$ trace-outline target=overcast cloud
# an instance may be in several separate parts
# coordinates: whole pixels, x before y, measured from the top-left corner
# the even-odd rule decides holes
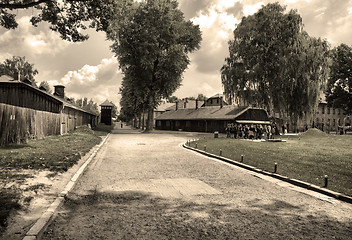
[[[61,84],[66,86],[66,92],[69,97],[79,98],[84,97],[92,98],[95,102],[100,103],[107,99],[118,105],[119,97],[118,93],[121,82],[122,75],[118,68],[118,62],[109,49],[111,42],[106,42],[104,33],[89,30],[90,39],[82,43],[71,43],[61,40],[57,34],[49,30],[47,24],[40,24],[38,28],[32,27],[28,20],[30,16],[23,15],[19,20],[20,26],[15,30],[0,29],[0,62],[15,55],[24,57],[38,69],[39,73],[36,78],[37,82],[48,81],[50,85]],[[243,17],[254,13],[264,4],[278,0],[264,0],[260,1],[248,0],[179,0],[180,8],[184,13],[186,18],[199,25],[202,32],[203,39],[200,50],[190,55],[191,64],[185,73],[182,85],[174,94],[179,97],[197,96],[198,93],[202,93],[209,97],[222,91],[220,69],[224,62],[224,58],[228,55],[228,41],[233,38],[233,31]],[[302,16],[305,29],[311,36],[325,38],[331,43],[332,47],[345,43],[352,46],[352,0],[280,0],[280,4],[286,4],[288,9],[297,9],[298,13]]]

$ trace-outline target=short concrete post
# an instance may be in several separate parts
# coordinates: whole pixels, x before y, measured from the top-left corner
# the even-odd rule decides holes
[[[274,173],[277,173],[277,163],[275,163],[274,169]]]
[[[204,145],[204,151],[206,151],[206,145]]]
[[[325,179],[324,183],[324,187],[327,187],[328,185],[328,175],[326,175],[324,177]]]
[[[195,145],[195,148],[197,148],[197,142]]]
[[[244,160],[244,155],[241,155],[241,162],[245,161]]]
[[[222,156],[222,150],[221,148],[219,152],[220,156]]]

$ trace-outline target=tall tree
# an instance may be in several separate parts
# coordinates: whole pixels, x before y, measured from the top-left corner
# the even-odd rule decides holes
[[[295,127],[298,119],[311,112],[316,106],[319,96],[319,88],[327,78],[328,70],[328,54],[329,46],[326,41],[310,37],[303,29],[302,19],[296,11],[292,10],[286,12],[286,8],[277,3],[266,5],[255,14],[244,18],[234,31],[234,40],[229,42],[229,48],[230,56],[225,59],[225,64],[222,68],[222,83],[227,96],[235,100],[239,98],[250,104],[254,104],[268,109],[271,114],[277,112],[289,118]]]
[[[110,21],[116,13],[116,10],[123,8],[125,3],[131,1],[127,0],[8,0],[0,2],[0,25],[8,29],[15,29],[18,25],[16,18],[18,10],[31,8],[35,10],[30,22],[35,26],[42,21],[50,23],[50,29],[59,33],[64,40],[73,41],[83,41],[87,39],[87,35],[83,34],[81,30],[87,29],[89,27],[94,28],[98,31],[108,31]]]
[[[162,98],[168,98],[180,86],[183,72],[187,67],[189,63],[188,53],[200,48],[201,34],[198,26],[194,25],[191,21],[186,21],[183,14],[178,8],[178,4],[176,0],[146,0],[139,2],[133,2],[130,7],[125,9],[123,17],[116,20],[109,37],[110,39],[115,41],[111,48],[118,58],[123,73],[130,76],[123,81],[132,81],[134,86],[139,89],[142,94],[140,97],[144,102],[148,115],[146,130],[151,130],[153,127],[153,110],[160,102]]]
[[[26,61],[25,57],[15,56],[13,56],[12,59],[7,59],[2,63],[0,65],[0,76],[5,74],[10,76],[14,76],[15,73],[20,73],[20,80],[28,79],[28,80],[32,82],[33,86],[35,84],[35,80],[34,75],[38,74],[38,70],[34,68],[34,64],[32,64]]]
[[[347,114],[352,114],[352,47],[345,44],[342,44],[337,47],[331,50],[331,55],[332,63],[330,69],[330,76],[328,81],[326,97],[327,101],[329,105],[334,107],[343,109]]]

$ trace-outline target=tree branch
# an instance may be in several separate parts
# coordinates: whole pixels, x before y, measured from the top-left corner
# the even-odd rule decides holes
[[[0,9],[23,9],[39,5],[45,2],[49,2],[53,0],[39,0],[35,2],[23,3],[14,3],[0,4]]]
[[[54,0],[38,0],[36,1],[35,1],[27,3],[8,3],[0,4],[0,9],[24,9],[39,5],[46,2],[51,2]],[[67,0],[67,2],[85,2],[88,0]]]

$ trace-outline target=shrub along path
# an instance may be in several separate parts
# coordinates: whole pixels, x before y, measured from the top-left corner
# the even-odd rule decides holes
[[[325,183],[324,175],[328,175],[328,189],[352,196],[352,135],[332,135],[326,134],[316,129],[310,129],[306,132],[296,136],[282,137],[288,142],[260,142],[248,140],[231,139],[225,138],[213,139],[207,138],[191,143],[190,147],[194,147],[197,143],[199,149],[203,149],[206,144],[206,151],[215,154],[219,155],[221,150],[224,157],[238,161],[241,161],[241,155],[243,155],[244,163],[264,170],[272,173],[277,162],[277,173],[292,178],[298,179],[322,187]]]
[[[19,215],[32,211],[35,207],[44,204],[39,199],[44,194],[48,195],[52,194],[52,185],[60,185],[64,175],[70,175],[65,173],[75,165],[90,149],[101,141],[101,137],[107,134],[112,128],[104,125],[92,130],[87,127],[81,127],[69,134],[61,136],[52,136],[39,140],[31,140],[26,144],[16,145],[12,145],[0,148],[0,237],[6,229],[9,222],[14,224],[14,221],[7,219],[11,213],[15,217],[16,214],[14,210],[21,210]],[[25,229],[19,229],[17,233],[19,239],[24,232],[25,234]],[[16,239],[16,236],[11,236],[11,239]],[[33,212],[33,219],[35,217]],[[25,228],[28,226],[21,226]]]
[[[196,133],[164,133],[134,134],[124,129],[114,131],[92,162],[85,173],[79,180],[59,211],[57,216],[44,235],[42,239],[247,239],[349,239],[352,234],[352,205],[336,200],[329,202],[272,182],[264,180],[241,168],[227,165],[181,147],[180,144],[191,138],[197,138]]]

